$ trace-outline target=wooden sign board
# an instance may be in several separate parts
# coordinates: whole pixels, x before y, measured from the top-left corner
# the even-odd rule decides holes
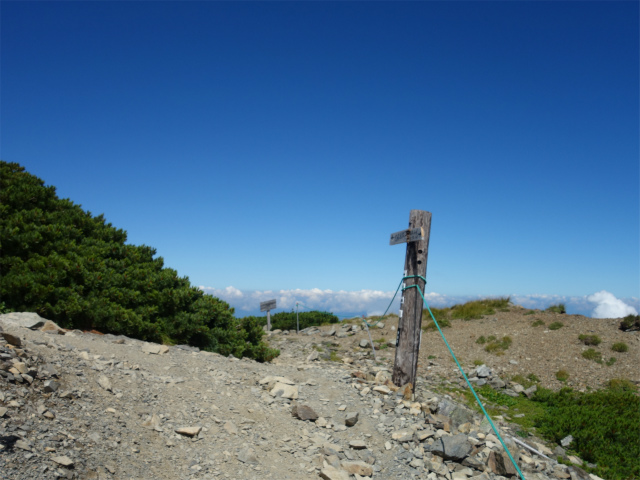
[[[268,301],[262,302],[260,304],[260,310],[261,312],[266,311],[268,311],[276,308],[276,299],[273,299]]]
[[[394,245],[403,243],[407,243],[415,241],[424,240],[424,228],[415,228],[401,231],[391,234],[390,245]]]

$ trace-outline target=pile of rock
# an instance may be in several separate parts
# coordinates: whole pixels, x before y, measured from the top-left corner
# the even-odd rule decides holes
[[[483,364],[472,371],[468,373],[469,382],[477,386],[490,385],[493,389],[498,390],[507,395],[512,397],[516,397],[520,395],[525,395],[530,399],[537,390],[537,386],[533,385],[526,389],[521,385],[515,382],[509,382],[508,384],[497,375],[494,375],[490,368]]]

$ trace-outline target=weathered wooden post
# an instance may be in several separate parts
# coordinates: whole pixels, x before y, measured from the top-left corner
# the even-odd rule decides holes
[[[267,311],[267,331],[268,333],[271,329],[270,314],[270,310],[276,308],[276,299],[266,301],[260,303],[260,312]]]
[[[402,296],[400,306],[395,359],[392,380],[395,385],[400,386],[411,384],[412,392],[415,387],[416,375],[420,344],[423,301],[417,288],[406,288],[415,285],[419,286],[424,294],[425,288],[425,281],[418,277],[426,278],[426,271],[431,222],[431,213],[420,210],[410,210],[409,229],[391,234],[390,245],[407,242],[404,272],[404,277],[414,277],[404,279]]]

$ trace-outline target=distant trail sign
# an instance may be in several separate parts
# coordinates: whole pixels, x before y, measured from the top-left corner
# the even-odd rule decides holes
[[[266,301],[260,303],[260,310],[261,312],[266,311],[268,311],[276,308],[276,299]]]
[[[276,299],[266,301],[260,303],[260,312],[267,311],[267,332],[269,332],[271,328],[270,315],[270,310],[275,309],[276,307]]]
[[[390,245],[394,245],[403,243],[416,242],[414,241],[424,240],[424,228],[422,227],[417,228],[409,229],[397,232],[391,234],[390,241]]]

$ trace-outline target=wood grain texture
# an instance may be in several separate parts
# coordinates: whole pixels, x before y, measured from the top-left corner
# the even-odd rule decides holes
[[[403,290],[401,301],[401,316],[399,320],[397,344],[392,380],[395,385],[402,386],[410,383],[415,386],[416,375],[420,343],[423,303],[422,298],[417,288],[408,288]],[[410,210],[409,229],[422,228],[424,233],[424,239],[407,243],[404,272],[405,270],[405,277],[414,276],[426,277],[427,264],[431,222],[431,213],[420,210]],[[405,288],[417,284],[424,293],[426,285],[421,278],[411,278],[404,281]]]

